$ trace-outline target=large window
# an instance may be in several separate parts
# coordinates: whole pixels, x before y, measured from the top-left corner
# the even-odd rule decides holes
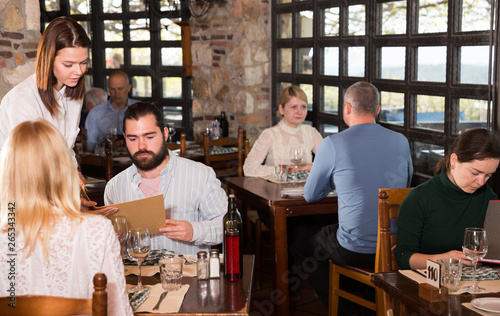
[[[493,27],[491,0],[461,0],[457,1],[429,0],[390,1],[384,0],[274,0],[272,8],[273,24],[273,106],[277,106],[277,102],[282,86],[292,83],[304,88],[309,100],[309,112],[307,118],[324,136],[341,131],[347,127],[342,120],[343,93],[352,84],[361,80],[373,83],[381,92],[381,112],[377,120],[383,125],[404,134],[410,140],[417,183],[431,175],[434,165],[445,153],[449,145],[460,132],[477,127],[492,129],[496,111],[494,83],[495,39],[490,31]]]
[[[135,0],[40,0],[43,23],[42,32],[45,25],[57,16],[70,16],[81,24],[87,31],[92,40],[91,62],[86,79],[87,86],[95,86],[107,89],[107,79],[110,73],[116,69],[121,69],[128,74],[132,85],[131,98],[153,102],[163,108],[165,122],[174,122],[179,131],[192,135],[192,100],[190,79],[183,75],[183,53],[181,45],[182,22],[189,18],[187,3],[176,0],[143,1]]]

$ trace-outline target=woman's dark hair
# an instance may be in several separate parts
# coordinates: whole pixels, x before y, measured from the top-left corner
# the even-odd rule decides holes
[[[450,168],[450,156],[454,153],[456,154],[459,162],[470,162],[474,160],[482,160],[490,158],[495,159],[500,159],[500,144],[497,137],[491,132],[485,129],[471,129],[459,135],[452,144],[447,155],[437,163],[433,174],[439,174],[443,166],[445,166],[447,172]]]
[[[54,65],[54,59],[60,50],[66,48],[90,48],[91,42],[83,27],[74,20],[68,17],[63,16],[55,19],[48,25],[44,32],[38,45],[36,63],[36,82],[42,101],[52,116],[58,112],[58,103],[53,91],[54,87],[57,83],[57,79],[54,75],[53,71]],[[85,90],[85,83],[82,76],[78,83],[75,87],[66,87],[65,92],[65,96],[73,100],[79,100],[84,98]]]
[[[126,124],[126,120],[138,120],[142,117],[149,115],[153,115],[156,120],[156,124],[160,129],[163,133],[165,125],[163,119],[163,114],[161,110],[155,105],[151,103],[147,102],[138,102],[129,106],[126,110],[124,114],[123,125],[123,132],[125,135]]]

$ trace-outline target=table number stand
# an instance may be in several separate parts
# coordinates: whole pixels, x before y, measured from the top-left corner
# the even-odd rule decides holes
[[[441,286],[441,266],[437,263],[427,259],[427,282],[419,284],[419,297],[427,301],[432,302],[442,302],[448,300],[448,288]]]

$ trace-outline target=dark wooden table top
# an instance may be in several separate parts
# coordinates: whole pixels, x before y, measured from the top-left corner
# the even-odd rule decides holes
[[[372,275],[372,281],[374,285],[380,288],[402,303],[408,315],[460,315],[464,316],[473,315],[482,315],[464,306],[461,303],[469,303],[474,299],[480,297],[500,297],[500,293],[474,294],[470,294],[466,293],[458,295],[448,295],[448,300],[444,302],[439,302],[431,303],[419,297],[418,291],[419,287],[418,283],[403,275],[397,272],[387,272],[383,273],[376,273]]]
[[[202,280],[198,281],[196,277],[182,277],[182,283],[190,285],[180,309],[175,315],[212,315],[216,314],[233,315],[248,315],[251,297],[252,286],[254,265],[254,255],[243,255],[243,270],[242,277],[239,281],[231,282],[226,279],[222,272],[221,279]],[[143,284],[148,285],[153,285],[160,282],[159,272],[151,277],[142,277]],[[126,276],[128,284],[137,284],[137,276]],[[134,313],[134,315],[153,315],[149,313]],[[171,314],[153,314],[156,315],[173,315]]]

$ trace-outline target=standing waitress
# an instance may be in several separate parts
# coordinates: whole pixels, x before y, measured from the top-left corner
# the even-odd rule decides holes
[[[67,17],[60,17],[53,20],[47,27],[43,34],[38,46],[35,73],[9,91],[2,100],[0,104],[0,150],[12,129],[22,122],[42,118],[48,121],[61,132],[69,148],[73,148],[77,136],[79,132],[79,123],[85,88],[84,80],[82,78],[87,69],[89,56],[88,51],[91,43],[84,29],[75,21]],[[82,210],[87,211],[89,207],[94,206],[95,202],[82,200]],[[107,208],[99,211],[105,216],[117,210],[113,208]],[[73,162],[77,163],[73,152]]]

